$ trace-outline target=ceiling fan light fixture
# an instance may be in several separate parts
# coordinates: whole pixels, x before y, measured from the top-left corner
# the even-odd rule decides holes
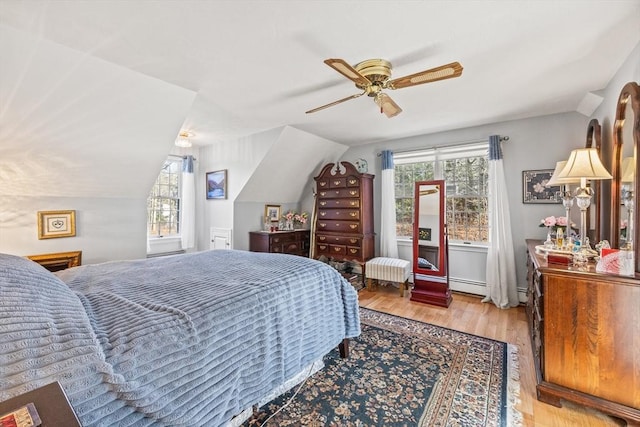
[[[391,118],[403,111],[389,96],[382,92],[383,88],[393,90],[461,76],[463,68],[457,61],[413,74],[391,80],[392,64],[388,61],[381,59],[369,59],[352,66],[342,59],[336,58],[325,59],[324,63],[352,81],[363,93],[353,95],[305,112],[313,113],[358,97],[365,94],[372,97],[383,113]]]

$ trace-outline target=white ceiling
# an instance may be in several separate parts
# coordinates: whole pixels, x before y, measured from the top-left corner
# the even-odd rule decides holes
[[[241,1],[167,1],[135,0],[124,1],[0,0],[0,23],[198,93],[182,127],[196,133],[195,144],[209,144],[288,125],[343,144],[354,145],[514,119],[576,110],[588,94],[604,87],[640,40],[640,0],[568,1],[556,0],[506,1]],[[323,63],[325,58],[342,58],[353,64],[369,58],[385,58],[395,65],[392,79],[457,60],[465,68],[461,77],[398,90],[389,93],[405,112],[391,119],[381,114],[372,100],[364,96],[313,114],[303,113],[307,110],[359,92],[351,82]]]

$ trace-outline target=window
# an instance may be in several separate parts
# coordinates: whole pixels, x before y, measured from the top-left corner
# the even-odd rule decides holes
[[[162,237],[175,236],[179,235],[180,229],[179,219],[180,215],[180,196],[181,170],[182,162],[178,159],[167,159],[164,164],[160,173],[148,197],[148,237]]]
[[[477,144],[394,154],[396,213],[396,231],[398,237],[409,237],[413,235],[414,195],[414,182],[444,178],[446,186],[446,220],[450,241],[458,241],[484,243],[488,242],[488,174],[487,143]]]

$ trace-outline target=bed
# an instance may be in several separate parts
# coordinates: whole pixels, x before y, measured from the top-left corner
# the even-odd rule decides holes
[[[54,273],[25,258],[0,253],[0,401],[55,381],[60,382],[83,426],[128,426],[161,425],[210,426],[224,425],[300,376],[346,339],[360,335],[357,292],[338,272],[321,262],[298,256],[229,250],[213,250],[203,252],[142,260],[118,261],[76,267]]]

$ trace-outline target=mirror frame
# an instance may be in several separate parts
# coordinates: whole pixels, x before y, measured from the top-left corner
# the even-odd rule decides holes
[[[639,180],[640,163],[638,159],[640,152],[640,86],[635,82],[626,83],[620,93],[617,104],[613,134],[613,149],[612,172],[613,178],[611,186],[612,199],[611,212],[612,210],[610,229],[611,247],[618,248],[620,243],[619,234],[619,227],[621,219],[621,197],[622,159],[623,143],[623,129],[626,119],[632,119],[632,129],[633,141],[630,141],[633,145],[636,158],[634,190],[634,196],[636,200],[636,207],[633,214],[633,221],[636,226],[633,233],[633,249],[635,256],[635,271],[640,273],[640,266],[638,238],[640,234],[638,223],[640,218],[637,203],[638,191],[640,187]],[[634,117],[630,118],[625,117],[627,106],[630,102]]]
[[[418,274],[430,276],[437,276],[442,277],[447,275],[446,237],[445,212],[445,185],[444,180],[432,180],[430,181],[419,181],[415,182],[413,240],[413,266],[414,274]],[[439,249],[438,254],[438,271],[418,267],[419,247],[419,211],[420,187],[426,185],[439,186],[439,206],[438,210],[440,215],[439,222],[440,232],[437,240]]]
[[[601,229],[601,212],[603,200],[602,195],[603,184],[601,180],[591,181],[592,190],[594,191],[593,201],[586,214],[587,235],[589,235],[591,224],[592,211],[595,213],[595,226],[593,230],[593,235],[589,236],[592,243],[598,243],[601,239],[602,234]],[[598,155],[602,160],[602,131],[598,119],[593,118],[589,123],[587,130],[585,148],[596,148]]]

